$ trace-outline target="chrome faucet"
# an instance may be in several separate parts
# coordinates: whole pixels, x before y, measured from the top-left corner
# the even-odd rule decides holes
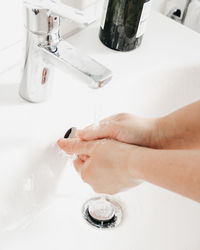
[[[26,31],[26,37],[25,56],[23,72],[19,93],[25,100],[32,102],[41,102],[47,99],[49,91],[51,87],[53,69],[56,67],[66,70],[66,67],[71,66],[79,71],[87,80],[88,86],[92,88],[100,88],[110,81],[112,77],[111,71],[104,66],[93,59],[83,54],[77,49],[61,38],[60,33],[60,27],[63,19],[68,19],[84,26],[86,26],[92,21],[81,11],[70,7],[62,3],[58,0],[24,0],[26,19],[25,25]]]

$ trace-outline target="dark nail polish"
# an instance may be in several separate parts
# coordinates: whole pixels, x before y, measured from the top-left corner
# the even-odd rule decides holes
[[[70,128],[66,133],[64,137],[65,139],[69,138],[71,133],[72,133],[72,128]]]

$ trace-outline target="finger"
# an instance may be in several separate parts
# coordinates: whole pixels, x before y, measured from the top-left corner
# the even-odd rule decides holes
[[[90,141],[92,142],[81,141],[81,140],[77,138],[74,138],[70,139],[61,139],[57,142],[60,148],[64,150],[66,153],[71,155],[76,154],[81,155],[79,154],[89,155],[95,146],[95,142]]]
[[[73,163],[74,163],[74,168],[75,166],[76,171],[80,173],[82,168],[83,168],[83,166],[85,162],[83,161],[78,157]]]
[[[98,125],[92,125],[88,127],[83,130],[79,130],[78,133],[78,135],[80,139],[88,141],[93,140],[108,138],[116,139],[118,131],[117,126],[112,122],[102,122]]]

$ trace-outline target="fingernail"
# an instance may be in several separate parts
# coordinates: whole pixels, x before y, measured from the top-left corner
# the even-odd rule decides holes
[[[72,131],[72,128],[70,128],[66,133],[64,136],[64,138],[67,138],[65,139],[69,138],[70,135]]]
[[[77,135],[77,128],[75,127],[73,127],[69,129],[66,133],[64,137],[66,139],[71,138],[75,138]]]

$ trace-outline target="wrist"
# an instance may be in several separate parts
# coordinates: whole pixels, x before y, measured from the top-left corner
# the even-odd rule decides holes
[[[168,116],[164,116],[166,117],[159,118],[156,120],[155,125],[154,137],[155,139],[155,148],[160,149],[164,149],[175,148],[180,142],[180,138],[182,137],[182,133],[180,129],[178,131],[176,121],[172,118]]]
[[[137,146],[132,146],[131,144],[127,159],[128,160],[128,164],[127,162],[129,176],[135,181],[135,180],[142,181],[144,180],[144,177],[141,170],[143,168],[142,166],[144,163],[144,158],[145,150],[149,150],[146,148],[145,148]]]
[[[141,119],[137,118],[137,124],[139,133],[137,133],[137,135],[136,140],[133,140],[134,143],[132,144],[136,145],[149,148],[159,148],[160,140],[159,130],[160,130],[158,119],[140,118]],[[136,128],[137,130],[137,127]],[[135,131],[134,132],[135,134]]]
[[[155,119],[149,119],[148,122],[148,128],[146,136],[148,136],[145,138],[148,138],[148,143],[147,141],[145,146],[146,146],[150,148],[159,149],[163,148],[163,147],[165,144],[166,138],[165,123],[162,118],[157,118]]]

